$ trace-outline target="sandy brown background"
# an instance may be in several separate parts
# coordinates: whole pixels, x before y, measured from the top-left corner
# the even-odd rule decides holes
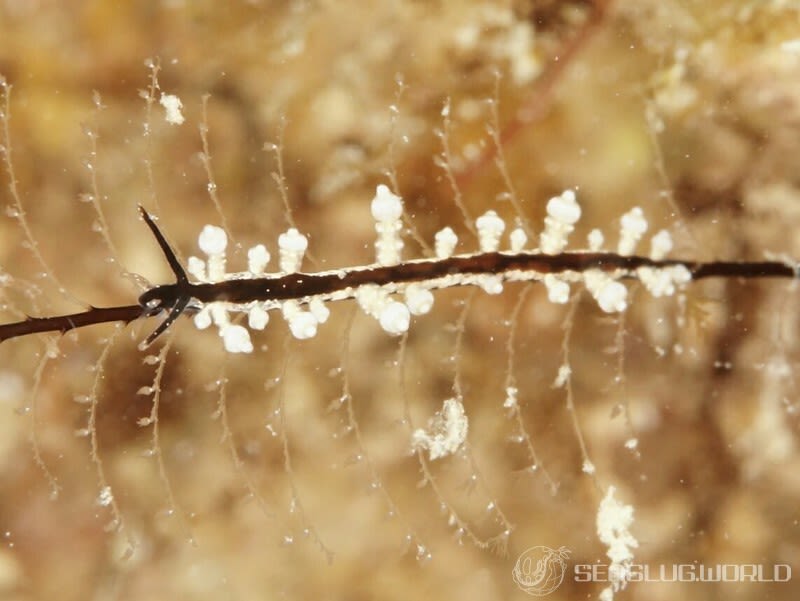
[[[177,326],[161,380],[159,448],[174,507],[152,449],[152,428],[136,424],[150,413],[150,397],[135,394],[155,377],[135,345],[155,324],[136,324],[117,334],[102,366],[97,362],[114,327],[100,326],[62,338],[36,381],[48,337],[7,341],[0,348],[0,599],[527,599],[510,578],[516,557],[531,545],[568,546],[572,565],[606,561],[593,521],[603,488],[615,484],[619,497],[634,505],[641,563],[789,563],[796,575],[789,584],[635,584],[620,599],[796,599],[800,588],[800,461],[797,432],[798,294],[784,282],[715,282],[690,287],[683,326],[674,299],[656,302],[639,289],[622,325],[603,317],[590,299],[580,300],[569,347],[578,420],[598,474],[587,477],[563,391],[551,387],[561,360],[565,308],[548,305],[543,289],[531,290],[515,327],[515,369],[524,424],[558,491],[553,495],[544,474],[524,471],[531,463],[503,406],[510,316],[522,288],[510,285],[501,297],[474,296],[455,359],[456,324],[468,292],[441,292],[431,315],[413,320],[403,363],[405,391],[399,384],[398,343],[360,313],[346,333],[352,306],[337,306],[315,340],[286,344],[286,327],[276,314],[251,357],[225,357],[214,332],[197,332],[187,319]],[[461,175],[465,205],[474,216],[492,207],[512,222],[506,187],[492,162],[473,168],[469,159],[486,146],[497,71],[500,127],[527,110],[532,116],[504,145],[505,164],[533,229],[539,230],[548,197],[574,187],[585,212],[572,247],[598,226],[614,245],[619,215],[640,204],[654,229],[671,228],[681,257],[759,259],[769,252],[799,258],[800,56],[783,42],[800,38],[800,10],[793,2],[553,1],[345,2],[24,2],[0,1],[0,71],[13,86],[9,125],[18,190],[40,252],[72,297],[97,306],[134,303],[139,292],[112,261],[83,195],[92,193],[91,164],[113,243],[125,268],[158,283],[170,281],[169,270],[135,210],[139,202],[153,212],[184,257],[197,252],[196,237],[203,224],[218,222],[201,156],[202,97],[208,98],[208,138],[221,209],[241,249],[262,241],[271,248],[288,223],[272,174],[276,158],[262,146],[277,139],[285,118],[283,152],[290,205],[319,268],[362,264],[374,258],[369,200],[393,167],[412,222],[427,242],[445,224],[460,232],[463,252],[474,248],[435,156],[441,153],[442,106],[451,98],[451,167]],[[37,265],[16,219],[0,218],[3,320],[80,310]],[[403,396],[418,427],[452,394],[454,364],[460,369],[472,452],[430,464],[442,497],[420,483],[420,463],[410,451]],[[86,429],[89,406],[73,402],[97,381],[97,448],[125,528],[109,532],[110,508],[98,504],[99,486]],[[154,58],[160,60],[159,89],[182,98],[186,123],[170,126],[156,103],[148,120],[145,99]],[[513,524],[505,555],[480,548],[447,523],[454,510],[479,540],[491,539]],[[328,410],[342,392],[341,362],[346,343],[346,375],[362,443],[348,427],[347,406]],[[601,587],[567,579],[549,600],[595,598]],[[623,447],[630,433],[617,408],[628,400],[641,458]],[[34,431],[43,461],[62,488],[56,501],[31,448]],[[219,379],[226,378],[227,440],[218,410]],[[288,476],[280,431],[283,422],[292,468]],[[14,204],[3,169],[2,204]],[[229,257],[232,268],[244,268],[243,251]],[[422,255],[408,238],[407,256]],[[97,133],[96,156],[86,131]],[[398,101],[397,73],[406,84]],[[120,559],[132,539],[133,556]]]

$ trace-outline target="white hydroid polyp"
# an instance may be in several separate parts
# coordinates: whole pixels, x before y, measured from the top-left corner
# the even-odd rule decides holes
[[[209,256],[221,255],[225,250],[227,246],[227,236],[224,230],[219,227],[211,225],[205,225],[198,238],[198,245],[201,250]]]
[[[434,297],[431,291],[422,287],[418,284],[410,284],[405,291],[405,300],[409,310],[414,315],[420,315],[427,314],[432,308],[434,301]]]
[[[242,326],[230,324],[220,329],[220,334],[222,337],[225,350],[230,353],[252,353],[253,347],[248,330]]]
[[[400,219],[402,215],[403,209],[402,198],[396,195],[384,184],[379,184],[376,189],[376,193],[371,204],[371,212],[374,219],[380,222],[392,222]]]
[[[648,223],[644,216],[641,207],[635,207],[621,217],[621,226],[620,239],[618,245],[618,253],[624,256],[628,256],[634,253],[636,245],[648,228]]]
[[[435,235],[435,251],[437,258],[441,259],[448,258],[452,255],[457,244],[458,240],[457,236],[453,230],[448,226],[439,231]]]
[[[519,252],[523,250],[528,241],[528,237],[524,230],[520,227],[517,227],[513,230],[512,230],[509,236],[510,246],[512,252]]]
[[[627,288],[621,283],[611,278],[608,274],[596,269],[584,271],[583,278],[587,289],[596,301],[601,309],[606,313],[623,312],[627,307]]]
[[[172,125],[180,125],[186,120],[181,112],[183,106],[182,102],[178,96],[170,94],[162,94],[158,102],[165,108],[165,120]]]
[[[544,284],[545,284],[549,301],[555,304],[565,304],[569,301],[570,288],[568,283],[557,276],[553,274],[546,274],[544,277]]]
[[[651,240],[650,258],[656,261],[663,260],[673,248],[673,242],[670,233],[666,230],[663,229],[656,233]]]
[[[282,312],[292,334],[296,338],[302,340],[312,338],[316,335],[317,331],[318,321],[311,312],[302,310],[298,302],[294,300],[287,300],[282,305]]]
[[[258,305],[254,305],[248,312],[248,325],[251,329],[258,330],[263,330],[269,322],[269,313],[262,307]]]
[[[290,273],[298,271],[302,263],[303,257],[308,245],[308,239],[295,228],[291,228],[279,236],[278,242],[280,258],[279,257],[280,269],[285,272]]]
[[[269,262],[271,257],[264,244],[258,244],[248,250],[248,271],[255,275],[263,275],[266,267]]]
[[[500,238],[505,229],[505,222],[497,215],[495,211],[490,210],[477,218],[475,224],[478,231],[480,248],[482,252],[495,252],[499,247]]]
[[[569,225],[574,225],[580,219],[581,213],[581,208],[577,202],[574,190],[565,190],[561,195],[550,199],[546,207],[547,212],[550,217],[561,223]]]
[[[563,251],[567,243],[568,236],[574,229],[574,224],[580,219],[581,210],[576,200],[575,191],[566,189],[560,196],[554,197],[549,200],[546,208],[547,212],[545,219],[545,228],[540,237],[540,246],[543,253],[550,254],[557,254]]]
[[[404,333],[408,330],[410,323],[410,312],[408,308],[405,304],[395,301],[389,301],[381,310],[379,314],[379,322],[383,330],[392,335],[399,335]]]
[[[587,237],[588,245],[590,250],[596,252],[601,250],[603,246],[604,242],[604,236],[601,230],[594,228],[589,233]]]

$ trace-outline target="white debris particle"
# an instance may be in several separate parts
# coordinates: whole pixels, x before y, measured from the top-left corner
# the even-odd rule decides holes
[[[619,502],[614,497],[615,487],[610,486],[606,495],[599,506],[596,518],[597,533],[601,542],[608,547],[607,555],[611,561],[608,572],[608,578],[610,585],[601,592],[601,599],[613,599],[615,593],[624,588],[630,578],[633,558],[633,549],[638,548],[638,542],[628,530],[633,523],[634,507]]]
[[[553,388],[560,388],[564,387],[571,375],[571,369],[569,365],[564,364],[559,367],[557,376],[553,384]]]
[[[582,467],[582,471],[587,474],[589,475],[593,475],[596,471],[596,467],[595,466],[592,462],[587,459],[583,461]]]
[[[205,225],[198,238],[198,245],[201,250],[209,256],[220,255],[225,251],[227,244],[227,236],[224,230],[219,227],[211,225]]]
[[[169,94],[162,94],[159,101],[164,108],[166,113],[165,118],[168,123],[175,125],[181,125],[185,120],[185,119],[181,112],[183,105],[179,97]]]
[[[319,324],[325,323],[330,315],[330,309],[325,304],[323,300],[319,298],[313,298],[309,303],[309,310]]]
[[[518,407],[518,389],[513,386],[507,386],[506,389],[506,398],[504,402],[503,406],[509,409]]]
[[[468,431],[468,420],[465,414],[463,404],[455,397],[444,401],[442,409],[429,420],[427,430],[419,429],[415,430],[412,435],[412,449],[427,449],[431,461],[455,453],[465,441]]]
[[[242,326],[230,324],[220,329],[220,334],[222,337],[225,350],[230,353],[252,353],[253,347],[248,330]]]
[[[405,304],[395,301],[391,301],[383,307],[379,315],[379,322],[384,331],[392,335],[398,335],[402,334],[408,330],[410,322],[410,312],[408,308]]]
[[[97,500],[98,505],[105,507],[109,506],[113,501],[113,494],[110,486],[106,486],[101,489],[99,494]]]

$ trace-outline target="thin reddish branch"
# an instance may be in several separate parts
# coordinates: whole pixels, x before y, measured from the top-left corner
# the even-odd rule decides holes
[[[513,118],[502,129],[499,135],[500,146],[504,148],[522,131],[532,123],[542,118],[551,107],[558,82],[562,79],[569,65],[600,29],[604,22],[612,0],[594,0],[589,18],[579,31],[571,38],[560,53],[555,56],[536,80],[521,107],[517,109]],[[487,145],[479,156],[455,176],[459,187],[465,189],[487,164],[494,160],[498,152],[497,145]]]

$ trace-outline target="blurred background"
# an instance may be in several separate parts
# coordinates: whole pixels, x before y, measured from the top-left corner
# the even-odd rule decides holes
[[[156,320],[121,328],[103,325],[59,337],[36,336],[0,344],[0,599],[526,599],[510,575],[519,554],[536,545],[570,549],[567,577],[549,599],[593,598],[605,585],[573,582],[573,566],[608,561],[594,521],[607,486],[635,508],[636,561],[645,564],[789,564],[796,574],[789,583],[637,583],[618,595],[630,599],[796,599],[800,588],[800,464],[797,409],[798,316],[794,286],[781,282],[708,281],[691,285],[683,299],[656,300],[632,286],[630,309],[612,320],[585,297],[566,307],[549,304],[542,286],[509,285],[497,298],[458,289],[438,293],[432,313],[415,319],[404,344],[343,302],[312,341],[292,341],[277,313],[249,356],[225,356],[215,331],[197,331],[186,318],[149,355],[135,349]],[[7,162],[3,166],[0,260],[3,321],[134,302],[142,290],[125,270],[158,284],[172,280],[168,267],[136,211],[139,203],[154,214],[183,259],[198,252],[197,236],[204,224],[226,224],[233,236],[228,268],[245,269],[247,247],[262,241],[276,255],[276,237],[289,226],[270,144],[280,146],[291,218],[310,239],[308,270],[366,264],[374,259],[374,225],[368,209],[378,183],[395,184],[419,238],[430,244],[436,231],[449,224],[460,236],[459,252],[477,248],[454,200],[451,174],[473,218],[491,208],[513,223],[509,183],[534,233],[540,231],[547,198],[575,188],[584,213],[569,248],[582,248],[589,229],[599,227],[615,247],[620,214],[641,205],[653,231],[667,227],[677,243],[673,255],[700,260],[800,257],[800,6],[788,1],[538,0],[421,2],[405,1],[63,2],[0,0],[0,72],[12,88],[3,109],[3,137],[29,233],[21,225]],[[424,465],[410,450],[410,438],[452,395],[457,377],[469,421],[468,450]],[[159,100],[164,93],[181,98],[185,123],[169,124]],[[575,413],[568,411],[566,390],[552,386],[568,352]],[[520,418],[503,406],[510,377],[519,389]],[[156,439],[150,419],[154,395],[142,387],[160,388]],[[597,472],[588,476],[573,417]],[[419,258],[426,251],[408,234],[404,253]],[[534,471],[528,440],[541,463]]]

